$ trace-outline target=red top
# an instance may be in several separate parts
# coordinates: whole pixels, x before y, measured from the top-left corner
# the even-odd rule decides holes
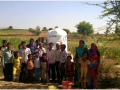
[[[66,71],[69,75],[73,75],[74,73],[74,63],[68,64],[66,61]]]

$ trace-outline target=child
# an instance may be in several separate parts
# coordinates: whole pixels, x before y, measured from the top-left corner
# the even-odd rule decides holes
[[[19,54],[18,51],[16,51],[14,52],[13,65],[13,80],[14,82],[16,77],[17,78],[17,82],[19,82],[19,77],[21,70],[21,62],[22,58],[18,56],[20,55]]]
[[[37,82],[39,82],[40,76],[40,63],[39,52],[36,52],[35,55],[34,68],[35,66],[34,70],[35,80]]]
[[[80,69],[79,67],[80,73],[80,77],[81,77],[79,81],[81,82],[81,86],[82,88],[86,88],[86,82],[88,82],[88,77],[89,67],[90,63],[88,59],[87,61],[87,53],[85,51],[82,56],[84,57],[82,58],[84,59],[80,60]]]
[[[67,56],[67,62],[65,64],[65,74],[68,79],[68,81],[71,81],[72,83],[74,74],[75,73],[74,68],[74,64],[75,63],[71,62],[72,57],[71,56]]]
[[[33,81],[33,70],[34,72],[33,68],[34,70],[33,58],[32,54],[29,54],[28,57],[28,59],[26,63],[26,71],[27,75],[28,83],[32,83]]]
[[[47,83],[49,83],[48,73],[49,67],[48,59],[47,58],[46,53],[43,53],[42,57],[40,57],[41,65],[41,73],[42,73],[41,77],[44,83],[45,83],[45,78],[47,79]],[[46,76],[47,77],[45,77],[45,76]]]

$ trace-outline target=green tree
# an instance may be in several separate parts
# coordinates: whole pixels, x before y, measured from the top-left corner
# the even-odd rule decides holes
[[[120,33],[120,29],[118,25],[116,25],[115,30],[116,35],[118,33]]]
[[[43,27],[42,31],[48,31],[46,27]]]
[[[64,29],[62,30],[66,31],[67,35],[68,33],[69,35],[70,31],[69,29]]]
[[[107,23],[108,27],[107,25],[108,29],[106,30],[110,30],[108,31],[112,30],[112,26],[115,24],[118,25],[120,21],[120,1],[116,0],[106,0],[108,1],[104,1],[103,3],[94,4],[86,3],[84,4],[93,5],[100,7],[104,9],[102,12],[101,16],[100,14],[98,18],[101,19],[105,18],[103,17],[108,17]]]
[[[80,34],[87,35],[92,34],[94,32],[92,24],[91,24],[88,22],[82,21],[84,22],[81,22],[75,26],[77,28],[77,32]]]
[[[40,26],[36,26],[36,30],[40,30]]]
[[[9,26],[8,29],[13,29],[13,27],[11,26]]]
[[[48,30],[53,30],[53,28],[49,28]]]

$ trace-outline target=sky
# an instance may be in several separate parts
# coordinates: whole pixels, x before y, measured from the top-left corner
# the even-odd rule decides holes
[[[83,21],[90,22],[93,26],[93,28],[98,28],[106,25],[106,22],[107,18],[103,19],[97,19],[98,15],[101,15],[101,11],[103,11],[103,9],[99,7],[95,6],[83,5],[85,4],[79,3],[84,1],[0,1],[0,28],[6,28],[10,26],[10,25],[14,27],[12,28],[19,29],[26,29],[31,28],[35,29],[37,27],[35,26],[40,26],[41,30],[44,27],[51,28],[55,28],[53,27],[57,26],[62,29],[64,28],[68,29],[72,32],[76,32],[77,30],[78,29],[74,26],[77,24],[78,24]],[[86,1],[84,2],[95,3],[100,3],[104,1]],[[98,33],[103,33],[106,31],[101,31]],[[95,33],[97,33],[97,29],[95,29]]]

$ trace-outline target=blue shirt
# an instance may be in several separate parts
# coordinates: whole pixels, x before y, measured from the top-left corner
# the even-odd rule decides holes
[[[29,43],[26,47],[30,49],[31,51],[32,56],[35,52],[35,48],[36,49],[35,45],[30,46],[30,45]]]

